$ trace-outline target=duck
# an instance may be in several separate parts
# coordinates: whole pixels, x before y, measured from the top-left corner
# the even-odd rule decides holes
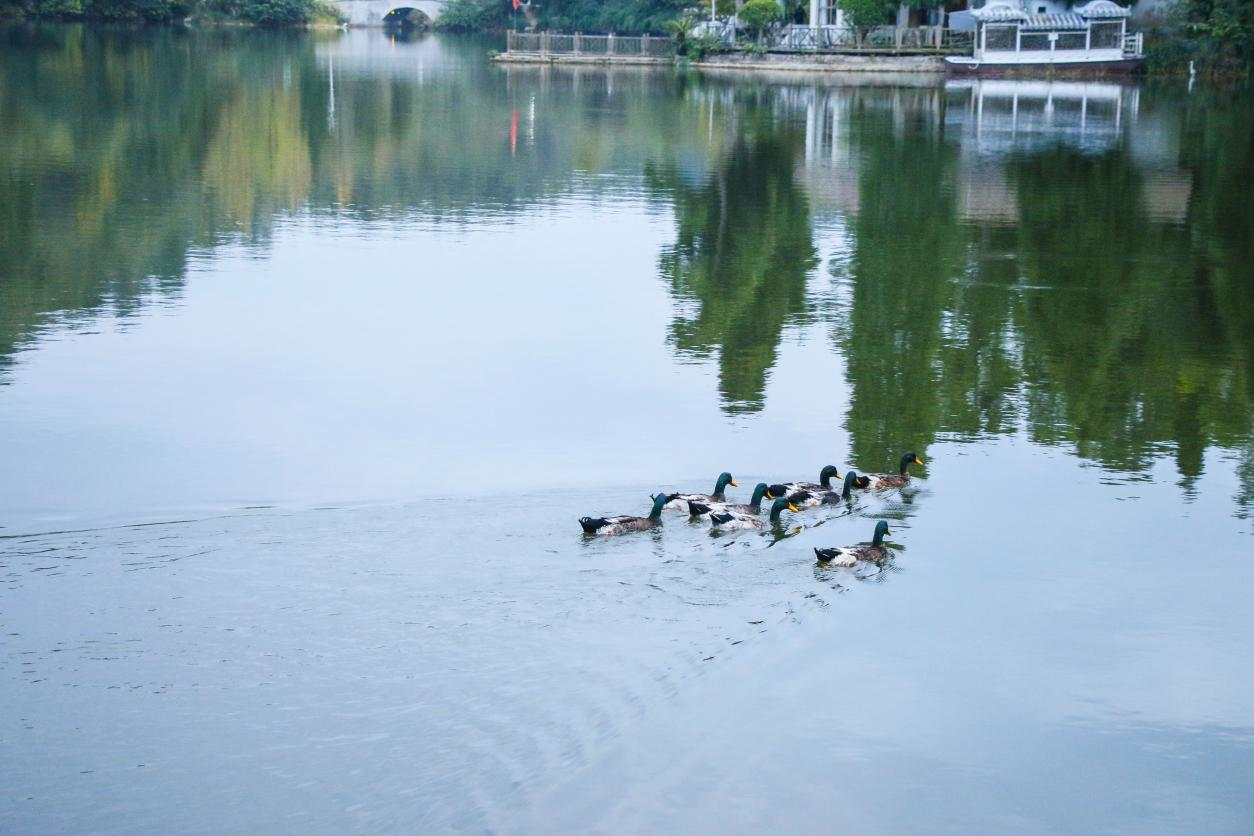
[[[774,499],[786,496],[786,490],[780,485],[770,486],[765,483],[758,483],[755,487],[751,500],[746,504],[716,503],[704,503],[696,501],[688,501],[688,505],[690,516],[697,517],[713,512],[757,515],[761,513],[761,502],[763,498]]]
[[[712,529],[723,530],[756,529],[764,527],[766,523],[758,516],[714,511],[710,515]],[[769,516],[769,520],[773,523],[779,523],[782,511],[786,509],[795,513],[800,510],[786,498],[782,497],[774,500],[772,504]]]
[[[860,476],[854,471],[849,471],[846,475],[843,486],[840,492],[831,489],[818,491],[804,490],[788,495],[789,500],[800,508],[814,507],[820,505],[831,505],[852,499],[852,491],[853,487],[864,488],[869,487],[871,479],[865,476]]]
[[[841,477],[836,466],[832,465],[827,465],[820,470],[819,482],[799,482],[783,483],[790,493],[805,491],[815,492],[822,491],[834,491],[835,489],[829,481],[833,478],[840,479]]]
[[[660,492],[651,498],[653,502],[651,513],[646,517],[641,517],[626,515],[611,516],[598,518],[583,517],[578,520],[586,535],[617,535],[629,532],[646,530],[662,526],[661,513],[668,500],[666,493]]]
[[[725,491],[727,486],[738,487],[731,473],[723,472],[718,476],[713,493],[709,495],[676,493],[667,495],[665,508],[689,511],[688,502],[696,502],[704,504],[721,504],[726,502]]]
[[[884,537],[891,534],[887,521],[880,520],[876,525],[872,542],[869,546],[863,545],[832,548],[814,548],[817,559],[821,564],[849,567],[856,565],[858,561],[878,561],[888,556],[889,552],[883,541]]]
[[[872,487],[877,490],[902,487],[910,483],[911,475],[908,469],[909,465],[923,465],[924,461],[912,450],[902,455],[900,461],[898,474],[871,474],[870,479]]]

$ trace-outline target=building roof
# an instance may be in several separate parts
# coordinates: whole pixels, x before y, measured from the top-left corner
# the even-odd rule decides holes
[[[1083,30],[1087,28],[1087,22],[1077,14],[1065,13],[1061,14],[1048,14],[1026,15],[1019,28],[1023,31],[1050,31]]]
[[[1120,6],[1110,0],[1094,0],[1067,13],[1059,14],[1031,15],[1022,10],[1018,4],[1013,4],[1004,0],[996,0],[980,8],[970,10],[971,16],[978,21],[987,22],[1022,22],[1022,29],[1039,31],[1052,30],[1072,30],[1085,28],[1085,19],[1117,19],[1129,17],[1132,10]]]
[[[1074,9],[1075,13],[1084,18],[1125,18],[1131,16],[1131,9],[1120,6],[1110,0],[1092,0],[1088,3]]]
[[[1027,17],[1026,13],[1020,8],[1004,2],[995,2],[970,11],[972,17],[980,21],[1018,21]]]

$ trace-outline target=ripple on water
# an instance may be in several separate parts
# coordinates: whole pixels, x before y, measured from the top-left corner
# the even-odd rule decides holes
[[[809,559],[766,552],[770,540],[756,535],[711,539],[707,527],[668,515],[664,539],[646,536],[585,541],[574,531],[564,497],[493,502],[493,526],[476,525],[482,506],[470,503],[263,514],[10,539],[0,549],[8,583],[1,600],[10,628],[0,670],[20,677],[6,688],[20,706],[31,742],[4,770],[5,783],[35,797],[67,799],[59,782],[70,767],[91,767],[93,787],[132,796],[131,803],[169,809],[168,793],[187,793],[177,761],[197,752],[223,792],[246,798],[264,784],[309,799],[311,816],[329,787],[403,799],[430,827],[484,826],[525,802],[535,782],[584,767],[594,752],[716,661],[800,613],[821,611],[827,601],[806,594],[810,573],[794,571]],[[128,790],[130,760],[165,776],[161,795]],[[182,815],[195,822],[198,801],[180,798]],[[336,774],[342,763],[359,764],[357,775]],[[76,717],[71,740],[58,716]]]

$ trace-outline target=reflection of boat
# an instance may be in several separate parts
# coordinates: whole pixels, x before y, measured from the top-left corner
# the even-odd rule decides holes
[[[1131,73],[1142,63],[1143,40],[1141,35],[1127,33],[1127,20],[1131,11],[1108,0],[1094,0],[1067,13],[1055,14],[1031,14],[1007,0],[999,0],[969,13],[976,26],[973,56],[950,56],[945,59],[947,72],[952,75],[1004,76],[1011,75]]]
[[[1052,144],[1065,144],[1087,151],[1103,151],[1114,146],[1128,121],[1136,121],[1140,91],[1134,86],[1100,82],[971,79],[948,81],[945,86],[947,105],[945,122],[963,127],[974,139],[974,149],[981,153],[999,153],[1014,150],[1027,150]]]

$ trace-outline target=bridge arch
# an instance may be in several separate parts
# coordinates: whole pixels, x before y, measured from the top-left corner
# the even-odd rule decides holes
[[[447,0],[332,0],[342,13],[350,26],[380,27],[391,24],[388,20],[389,14],[396,10],[410,9],[406,16],[412,16],[415,11],[421,14],[431,23],[437,21],[445,6]],[[392,15],[392,22],[397,22],[398,15]]]
[[[407,5],[401,5],[390,10],[383,17],[382,22],[384,26],[405,29],[423,29],[430,28],[434,21],[422,10],[416,7]]]

